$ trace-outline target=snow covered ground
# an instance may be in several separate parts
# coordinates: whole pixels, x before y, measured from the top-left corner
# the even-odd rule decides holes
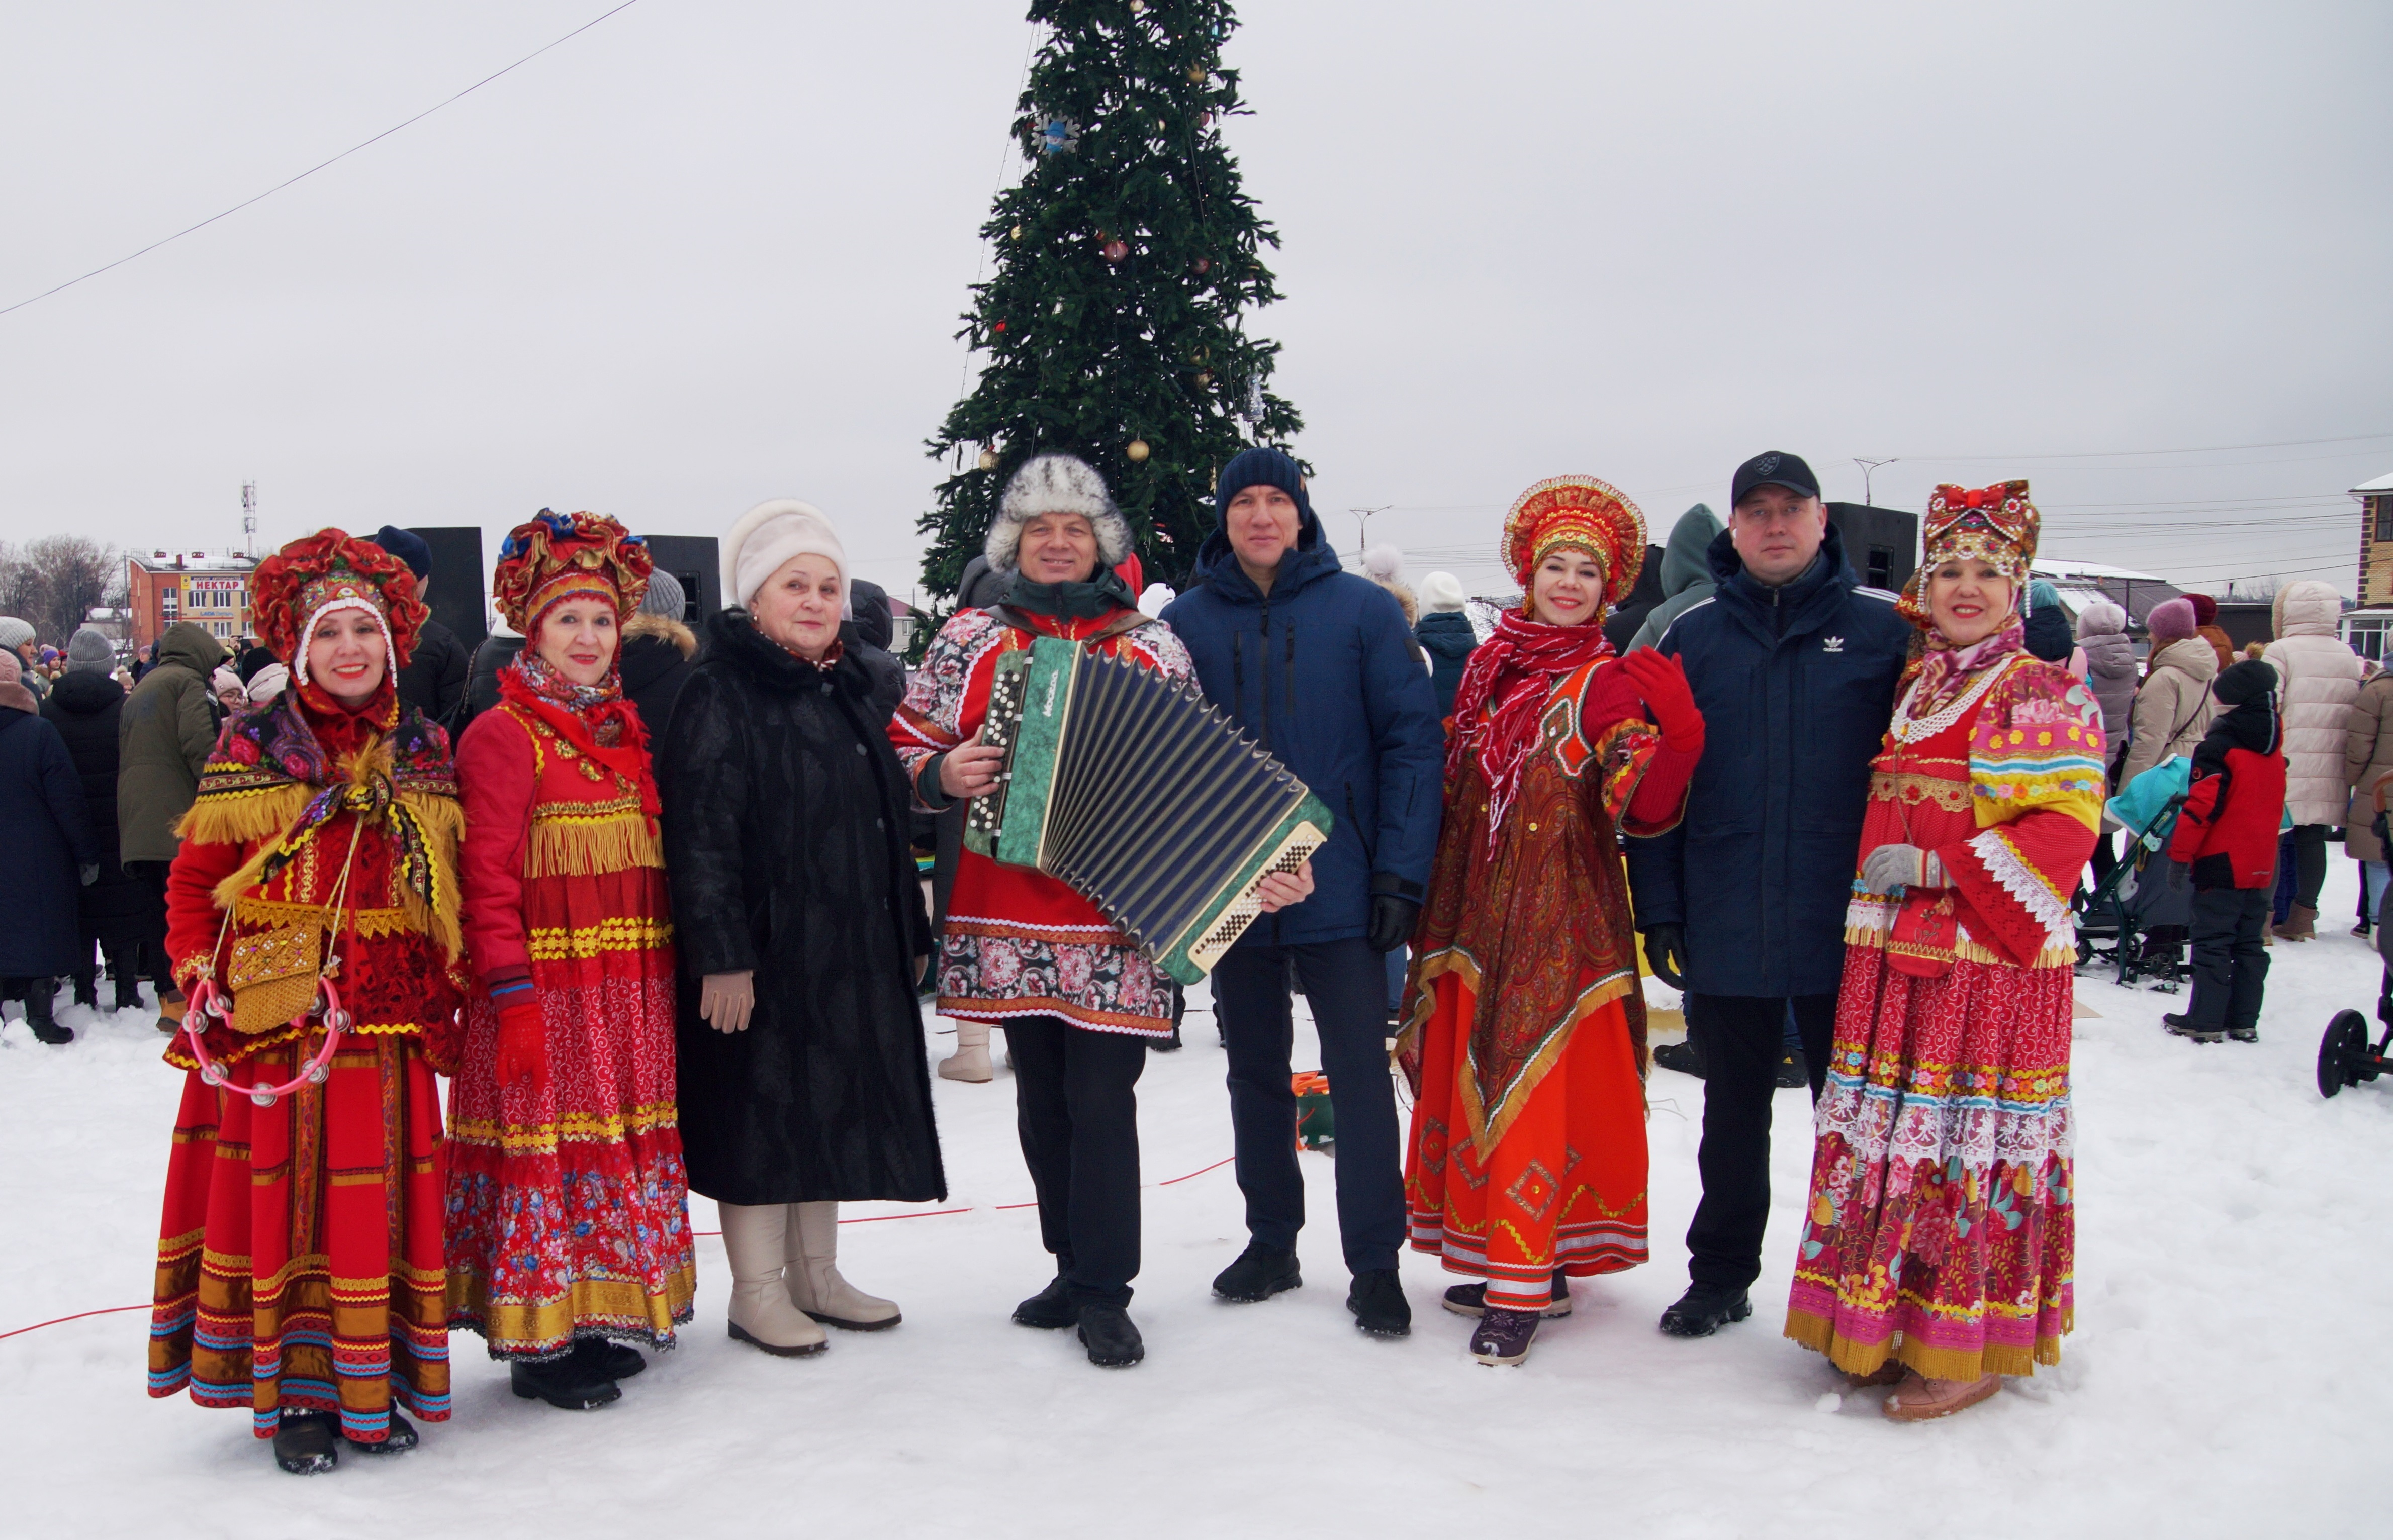
[[[2318,943],[2277,948],[2260,1045],[2196,1047],[2163,1036],[2158,1017],[2182,998],[2081,980],[2075,1089],[2080,1120],[2078,1329],[2060,1365],[1955,1421],[1902,1429],[1779,1332],[1809,1149],[1805,1094],[1780,1093],[1774,1218],[1754,1320],[1704,1342],[1662,1338],[1654,1319],[1683,1284],[1682,1235],[1693,1200],[1698,1082],[1658,1070],[1652,1082],[1654,1264],[1576,1286],[1577,1313],[1547,1326],[1524,1368],[1484,1369],[1465,1356],[1466,1323],[1436,1308],[1445,1276],[1429,1258],[1406,1259],[1417,1331],[1397,1344],[1361,1338],[1345,1314],[1327,1157],[1305,1156],[1317,1219],[1302,1239],[1308,1286],[1261,1306],[1216,1303],[1207,1283],[1243,1244],[1238,1194],[1227,1167],[1162,1186],[1229,1154],[1223,1065],[1208,1017],[1192,1012],[1185,1051],[1154,1057],[1142,1087],[1147,1242],[1135,1312],[1151,1356],[1126,1373],[1089,1367],[1069,1337],[1013,1327],[1006,1313],[1049,1276],[1027,1200],[1008,1084],[936,1086],[956,1213],[847,1226],[843,1263],[857,1284],[900,1300],[907,1323],[881,1336],[838,1335],[823,1358],[778,1361],[726,1339],[720,1242],[701,1240],[698,1323],[607,1411],[572,1416],[513,1399],[475,1338],[455,1337],[457,1413],[411,1455],[304,1481],[277,1473],[242,1416],[143,1395],[144,1313],[106,1314],[0,1339],[0,1533],[14,1535],[1452,1535],[1506,1531],[1652,1536],[1798,1533],[2323,1535],[2391,1533],[2382,1455],[2393,1420],[2386,1314],[2393,1273],[2393,1081],[2318,1098],[2311,1064],[2333,1011],[2373,1008],[2378,964],[2348,929],[2354,868],[2335,861]],[[0,1037],[0,1142],[10,1263],[0,1271],[0,1330],[148,1297],[160,1181],[177,1087],[147,1017],[68,1012],[83,1041],[49,1051],[13,1022]]]

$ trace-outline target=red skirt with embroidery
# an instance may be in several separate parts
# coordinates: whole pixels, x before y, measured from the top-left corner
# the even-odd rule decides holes
[[[414,1035],[356,1035],[334,1055],[327,1080],[258,1108],[246,1088],[286,1083],[321,1038],[276,1046],[226,1067],[229,1085],[215,1089],[190,1071],[178,1113],[166,1182],[150,1349],[149,1393],[164,1398],[186,1389],[201,1405],[251,1408],[256,1437],[271,1438],[285,1409],[336,1413],[347,1439],[374,1443],[387,1437],[393,1403],[428,1422],[451,1416],[441,1246],[442,1134],[435,1077]]]
[[[1462,972],[1449,970],[1432,980],[1433,1010],[1419,1034],[1420,1085],[1413,1111],[1406,1172],[1410,1241],[1413,1249],[1440,1256],[1449,1271],[1487,1280],[1489,1301],[1531,1310],[1546,1302],[1556,1271],[1585,1277],[1624,1270],[1647,1260],[1647,1156],[1642,1089],[1624,999],[1608,1000],[1569,1028],[1569,1039],[1503,1133],[1484,1155],[1473,1147],[1460,1082],[1471,1071],[1466,1051],[1476,999]]]
[[[527,877],[522,887],[533,985],[547,1032],[547,1085],[500,1086],[496,1074],[499,1019],[482,989],[469,1000],[464,1053],[452,1090],[447,1208],[449,1324],[481,1333],[493,1357],[536,1359],[561,1356],[578,1337],[673,1345],[675,1326],[692,1318],[696,1273],[674,1087],[674,966],[664,872],[656,867],[638,867],[591,876]]]

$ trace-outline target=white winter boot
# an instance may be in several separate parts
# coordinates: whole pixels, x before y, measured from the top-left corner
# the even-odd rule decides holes
[[[879,1330],[897,1325],[903,1317],[895,1302],[865,1294],[846,1282],[836,1268],[839,1204],[833,1200],[791,1205],[786,1277],[791,1302],[814,1321],[851,1330]]]
[[[956,1020],[956,1051],[936,1066],[940,1077],[974,1083],[989,1082],[994,1076],[988,1047],[989,1026],[986,1022]]]
[[[785,1272],[794,1285],[795,1267],[786,1261],[786,1247],[794,1244],[793,1207],[782,1205],[747,1206],[718,1204],[725,1246],[733,1280],[729,1307],[729,1336],[777,1355],[794,1356],[822,1352],[828,1344],[825,1332],[793,1305],[791,1289],[784,1287]]]

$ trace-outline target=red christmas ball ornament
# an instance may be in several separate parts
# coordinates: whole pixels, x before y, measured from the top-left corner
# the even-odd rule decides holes
[[[1110,264],[1118,264],[1126,259],[1129,254],[1129,246],[1119,239],[1106,241],[1102,248],[1102,255]]]
[[[1004,320],[1000,320],[992,323],[992,333],[1002,335],[1007,330],[1007,324]]]
[[[1199,277],[1205,276],[1210,270],[1211,265],[1210,259],[1200,256],[1192,263],[1193,272]]]

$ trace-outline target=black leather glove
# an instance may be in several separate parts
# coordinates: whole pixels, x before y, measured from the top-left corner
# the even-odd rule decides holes
[[[1373,951],[1384,954],[1392,952],[1407,944],[1413,933],[1421,905],[1414,900],[1392,894],[1374,894],[1366,941]]]
[[[1683,925],[1661,922],[1645,928],[1643,933],[1646,959],[1654,976],[1671,986],[1683,992],[1687,987],[1681,972],[1687,964]]]

